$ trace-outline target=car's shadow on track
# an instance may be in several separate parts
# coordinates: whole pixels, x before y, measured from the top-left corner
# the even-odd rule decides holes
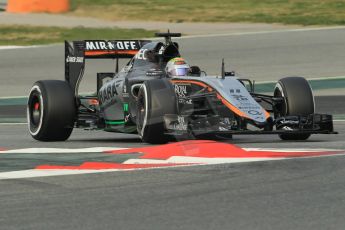
[[[87,142],[102,143],[141,143],[146,144],[142,142],[140,138],[88,138],[86,139],[80,139],[76,140],[76,139],[73,140],[69,140],[69,142]]]
[[[262,143],[278,144],[283,143],[312,143],[329,142],[329,140],[322,140],[318,139],[316,140],[290,141],[281,140],[263,139],[247,139],[249,138],[243,139],[239,139],[235,138],[233,139],[226,139],[212,140],[215,141],[222,142],[232,144],[234,144],[241,143],[239,144]],[[107,143],[136,143],[146,145],[149,143],[145,143],[139,138],[90,138],[88,139],[69,140],[69,142],[80,142]],[[176,143],[181,141],[200,140],[208,140],[206,139],[183,139],[179,140],[172,140],[168,143]]]
[[[225,142],[231,144],[248,144],[263,143],[274,144],[291,143],[307,143],[311,144],[312,143],[316,143],[329,142],[329,140],[300,140],[302,141],[296,140],[287,141],[283,140],[259,140],[255,139],[251,140],[240,140],[237,139],[233,140],[222,140],[222,142]]]

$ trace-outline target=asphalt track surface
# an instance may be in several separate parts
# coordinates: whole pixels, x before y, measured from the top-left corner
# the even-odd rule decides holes
[[[92,174],[6,180],[0,180],[0,229],[344,229],[345,195],[345,156],[332,156],[330,157],[306,158],[250,163],[228,164]],[[277,76],[294,75],[303,75],[307,77],[337,76],[344,75],[345,50],[344,41],[344,30],[328,30],[326,31],[313,31],[206,38],[181,40],[185,55],[196,64],[204,66],[213,71],[217,71],[219,57],[229,57],[232,66],[246,74],[255,76],[256,80],[277,80]],[[58,45],[35,49],[1,50],[0,60],[2,96],[25,95],[24,91],[37,79],[62,79],[63,67],[63,47]],[[26,131],[26,124],[0,125],[0,146],[8,149],[36,147],[50,147],[69,148],[102,146],[121,147],[144,146],[135,135],[123,135],[94,131],[75,130],[69,141],[62,143],[39,143],[30,138]],[[281,142],[276,135],[254,136],[236,136],[230,142],[242,147],[287,148],[320,148],[345,149],[345,121],[335,121],[335,127],[339,135],[316,135],[306,142]],[[335,113],[344,114],[343,97],[329,98],[322,97],[319,101],[321,111],[334,107]],[[43,160],[25,156],[27,161]],[[19,114],[22,108],[16,108],[13,112]],[[19,163],[23,159],[19,158],[10,163]],[[94,66],[100,68],[104,65],[99,62]],[[53,153],[50,159],[57,158]],[[92,79],[86,81],[91,85]],[[230,43],[234,46],[224,45]]]

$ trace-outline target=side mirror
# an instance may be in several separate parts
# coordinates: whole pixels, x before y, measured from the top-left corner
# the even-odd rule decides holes
[[[201,71],[199,67],[197,66],[191,66],[190,69],[190,73],[189,71],[190,75],[191,76],[201,76]]]

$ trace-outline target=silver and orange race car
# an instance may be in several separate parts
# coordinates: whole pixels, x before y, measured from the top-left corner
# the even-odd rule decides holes
[[[220,76],[209,76],[197,66],[191,66],[185,76],[172,76],[167,74],[166,67],[169,60],[181,57],[178,44],[170,38],[182,36],[178,33],[158,33],[157,36],[166,38],[164,42],[143,40],[90,40],[65,42],[65,80],[44,80],[36,82],[31,89],[27,106],[27,115],[29,131],[33,138],[42,141],[64,141],[71,135],[73,128],[96,129],[110,132],[137,133],[144,142],[153,143],[164,143],[174,138],[229,138],[238,134],[278,134],[282,140],[306,140],[313,134],[334,134],[332,115],[322,114],[315,114],[315,104],[312,90],[307,80],[301,77],[286,77],[279,80],[273,90],[273,96],[255,93],[253,81],[246,79],[238,78],[234,72],[226,72],[223,63]],[[103,59],[115,59],[115,72],[97,73],[97,93],[88,95],[79,95],[79,88],[85,68],[85,59]],[[119,61],[123,58],[128,58],[129,62],[119,71]]]

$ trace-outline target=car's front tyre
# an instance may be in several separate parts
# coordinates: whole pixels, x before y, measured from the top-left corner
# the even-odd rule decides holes
[[[137,101],[137,121],[136,119],[138,133],[143,142],[154,144],[160,144],[165,143],[169,141],[169,137],[165,134],[164,115],[167,114],[176,114],[176,110],[177,110],[175,93],[171,83],[166,79],[155,79],[144,82],[139,90]]]
[[[313,114],[315,111],[315,105],[314,98],[311,86],[305,78],[301,77],[287,77],[279,80],[275,87],[274,92],[274,97],[283,97],[284,100],[283,103],[276,107],[275,114],[275,118],[286,116],[307,116]],[[296,134],[291,133],[287,134],[280,134],[279,137],[283,140],[305,140],[309,138],[311,134]]]

